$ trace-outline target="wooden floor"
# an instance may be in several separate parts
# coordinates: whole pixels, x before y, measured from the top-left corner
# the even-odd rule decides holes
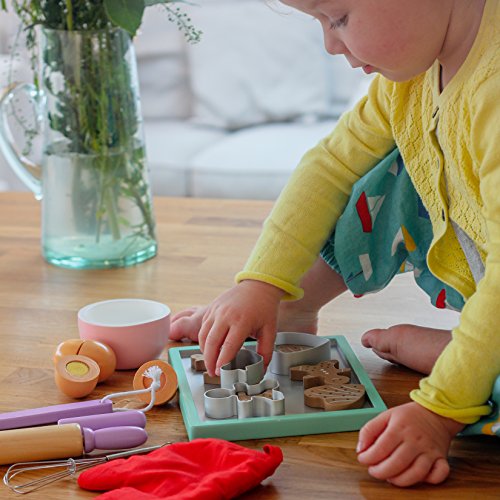
[[[271,204],[265,202],[176,199],[157,199],[155,203],[160,251],[156,259],[132,268],[107,271],[70,271],[47,265],[40,257],[38,207],[29,195],[0,194],[0,412],[71,402],[54,387],[51,357],[56,345],[66,339],[77,337],[76,312],[88,303],[111,298],[124,297],[148,298],[168,303],[175,312],[190,305],[205,303],[230,286],[235,272],[241,268]],[[472,437],[455,439],[451,451],[452,474],[445,483],[437,487],[425,485],[403,490],[371,478],[356,459],[357,432],[321,435],[312,435],[241,442],[246,446],[257,449],[268,443],[280,446],[284,454],[284,461],[274,475],[242,499],[339,499],[362,498],[376,499],[419,498],[453,499],[500,498],[500,440],[495,437]],[[365,330],[403,322],[450,328],[459,320],[455,312],[434,310],[409,276],[399,276],[384,292],[359,299],[344,295],[323,310],[320,320],[320,334],[346,336],[388,407],[409,401],[408,392],[418,385],[419,375],[407,369],[389,364],[359,345],[360,336]],[[148,412],[148,444],[158,444],[165,441],[186,441],[187,437],[178,404],[176,400],[172,403]],[[58,500],[92,498],[94,494],[79,489],[73,478],[31,494],[28,498]],[[90,398],[97,399],[107,394],[130,388],[133,372],[121,371],[97,388]],[[0,498],[16,498],[3,484],[0,488]],[[119,403],[133,408],[137,403],[125,400]]]

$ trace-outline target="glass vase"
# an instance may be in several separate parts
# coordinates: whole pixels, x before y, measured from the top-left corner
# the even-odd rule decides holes
[[[9,90],[0,101],[0,147],[13,169],[42,202],[42,254],[47,261],[58,266],[83,269],[121,267],[139,263],[155,256],[157,248],[152,200],[148,179],[145,146],[141,119],[136,60],[130,36],[120,29],[89,32],[41,29],[41,37],[38,85],[23,84]],[[17,115],[16,103],[20,93],[27,94],[35,110],[37,133],[42,135],[42,158],[39,166],[29,161],[19,152],[10,132],[10,123]],[[33,131],[27,126],[25,130],[28,141]]]

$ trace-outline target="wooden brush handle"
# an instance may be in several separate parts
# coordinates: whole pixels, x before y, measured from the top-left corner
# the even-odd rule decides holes
[[[81,427],[77,424],[67,424],[65,425],[56,425],[12,430],[0,431],[0,464],[8,464],[20,462],[46,460],[73,457],[83,455],[83,441]]]

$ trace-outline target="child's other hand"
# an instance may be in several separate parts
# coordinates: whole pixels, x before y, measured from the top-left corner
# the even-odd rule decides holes
[[[453,437],[463,429],[464,425],[436,414],[414,402],[390,409],[369,422],[361,429],[357,448],[359,462],[368,466],[368,472],[375,478],[385,480],[397,486],[405,487],[421,482],[437,484],[445,480],[449,473],[449,466],[447,460],[448,451]]]
[[[175,341],[180,341],[183,339],[188,339],[194,342],[198,342],[198,335],[203,321],[203,317],[209,306],[195,306],[181,311],[177,313],[172,317],[169,335],[169,339]]]
[[[221,366],[231,361],[236,355],[247,337],[257,338],[257,352],[263,356],[265,366],[269,365],[272,355],[276,334],[277,320],[280,301],[284,294],[282,290],[266,283],[252,280],[245,280],[224,293],[207,307],[199,333],[198,338],[207,370],[210,375],[218,374]]]

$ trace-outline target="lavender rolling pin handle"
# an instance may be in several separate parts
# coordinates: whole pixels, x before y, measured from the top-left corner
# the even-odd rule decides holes
[[[107,400],[103,402],[99,400],[89,401],[65,404],[12,412],[0,414],[0,430],[15,429],[50,424],[55,424],[58,420],[66,418],[108,413],[112,413],[112,400]]]
[[[145,428],[146,424],[146,417],[144,413],[137,410],[130,410],[128,411],[111,413],[70,418],[65,418],[58,421],[58,425],[73,423],[79,424],[83,428],[95,430],[112,427],[129,426]]]
[[[106,428],[97,430],[93,430],[85,428],[82,429],[85,453],[89,453],[95,449],[107,450],[111,450],[131,448],[138,446],[146,442],[147,438],[147,434],[144,428],[129,426]]]

